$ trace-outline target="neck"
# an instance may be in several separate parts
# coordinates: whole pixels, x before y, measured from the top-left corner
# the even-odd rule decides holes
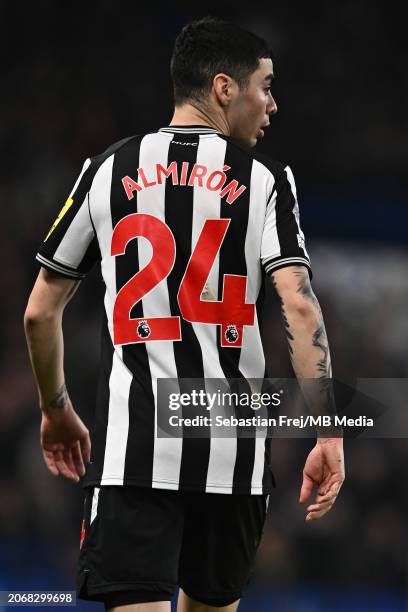
[[[187,125],[201,125],[211,127],[226,135],[230,135],[230,129],[227,121],[224,115],[218,112],[214,112],[203,107],[199,107],[190,103],[186,103],[180,106],[176,106],[174,112],[170,125],[176,125],[180,126]]]

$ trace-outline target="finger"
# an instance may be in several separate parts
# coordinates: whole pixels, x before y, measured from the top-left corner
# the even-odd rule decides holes
[[[72,473],[66,464],[61,451],[57,451],[54,455],[55,459],[55,464],[60,474],[70,480],[76,481],[76,477],[75,477],[74,473]]]
[[[331,509],[337,499],[335,498],[331,500],[322,504],[311,504],[307,509],[309,513],[308,515],[309,519],[319,518],[325,514]]]
[[[307,511],[309,512],[313,512],[320,511],[326,509],[328,509],[327,510],[331,508],[335,500],[335,499],[321,503],[318,503],[312,504],[307,507]]]
[[[342,483],[342,482],[335,481],[330,484],[330,486],[325,485],[323,489],[319,489],[317,497],[320,497],[319,501],[323,500],[324,498],[329,499],[334,496],[335,497],[337,496],[340,490]]]
[[[303,480],[300,493],[299,502],[300,504],[308,500],[312,492],[313,488],[313,481],[308,475],[304,473],[303,476]]]
[[[310,522],[311,521],[316,520],[322,517],[330,510],[331,506],[329,508],[316,512],[310,512],[306,517],[306,522]]]
[[[54,457],[53,453],[44,449],[43,450],[43,456],[46,466],[53,476],[58,476],[59,472],[55,464]]]
[[[50,451],[52,452],[59,451],[63,451],[64,449],[64,445],[61,443],[43,443],[42,445],[44,450]]]
[[[315,503],[308,506],[307,511],[313,515],[307,520],[311,520],[311,518],[319,518],[324,515],[318,514],[324,509],[324,513],[328,512],[331,508],[335,502],[342,483],[337,482],[332,484],[329,490],[330,492],[325,495],[317,495],[316,498]]]
[[[325,495],[319,495],[319,493],[316,497],[315,503],[321,504],[322,503],[329,502],[333,500],[337,497],[337,492],[335,491],[331,491]]]
[[[72,452],[72,456],[76,469],[76,471],[80,477],[84,476],[85,474],[85,468],[82,456],[80,443],[81,442],[77,441],[71,450]]]
[[[74,476],[70,471],[64,460],[63,455],[61,451],[58,451],[54,453],[55,460],[55,464],[61,475],[68,479],[73,480]]]
[[[85,436],[81,439],[80,443],[81,445],[82,456],[85,463],[89,463],[90,461],[91,447],[90,437],[88,431]]]
[[[310,512],[311,512],[320,510],[324,508],[330,507],[335,503],[336,497],[336,495],[328,500],[323,501],[317,500],[316,500],[305,509]]]
[[[79,479],[79,475],[77,472],[75,464],[72,455],[72,451],[70,447],[69,449],[67,449],[63,452],[63,456],[65,463],[70,471],[74,476],[76,481],[80,480]]]
[[[337,492],[336,491],[332,489],[329,489],[322,493],[319,491],[318,491],[316,496],[316,500],[323,501],[327,500],[331,498],[337,494]]]

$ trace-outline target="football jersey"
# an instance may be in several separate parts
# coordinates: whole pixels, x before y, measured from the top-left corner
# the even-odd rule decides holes
[[[227,493],[270,493],[273,478],[269,465],[270,444],[266,436],[192,437],[161,437],[157,430],[157,382],[163,379],[185,380],[230,379],[263,379],[266,375],[260,328],[266,276],[281,267],[303,264],[311,272],[299,215],[294,178],[290,168],[207,126],[169,126],[145,135],[135,135],[114,144],[103,153],[87,160],[64,206],[35,256],[42,266],[73,279],[82,279],[97,262],[106,287],[104,297],[105,314],[101,332],[101,364],[93,426],[91,430],[92,454],[83,485],[133,485],[167,489]]]

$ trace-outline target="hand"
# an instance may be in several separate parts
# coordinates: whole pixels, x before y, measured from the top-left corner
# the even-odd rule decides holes
[[[91,444],[88,430],[80,418],[74,410],[69,400],[64,408],[56,408],[51,411],[43,412],[40,433],[41,444],[44,460],[49,471],[55,476],[61,475],[75,482],[85,475],[85,463],[89,462],[90,458]]]
[[[332,507],[336,499],[345,477],[343,446],[343,438],[320,438],[308,456],[303,471],[303,481],[300,494],[299,502],[304,504],[310,497],[315,484],[317,487],[315,502],[307,507],[308,513],[305,520],[310,521],[318,519],[325,515]]]

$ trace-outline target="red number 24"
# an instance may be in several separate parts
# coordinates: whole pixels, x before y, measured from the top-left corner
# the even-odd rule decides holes
[[[181,340],[180,320],[178,316],[130,318],[130,312],[135,304],[167,277],[173,268],[176,255],[176,247],[173,235],[169,227],[157,217],[148,214],[134,213],[123,218],[116,226],[113,232],[111,246],[111,256],[123,255],[129,242],[138,237],[145,237],[151,244],[153,252],[150,262],[130,279],[120,290],[116,298],[113,313],[114,344],[118,345],[157,340]],[[247,277],[225,274],[223,281],[223,295],[221,301],[202,300],[201,295],[230,223],[230,219],[207,219],[205,223],[192,253],[178,291],[178,302],[182,318],[191,322],[221,325],[221,346],[241,347],[243,326],[254,324],[254,304],[245,303]]]

